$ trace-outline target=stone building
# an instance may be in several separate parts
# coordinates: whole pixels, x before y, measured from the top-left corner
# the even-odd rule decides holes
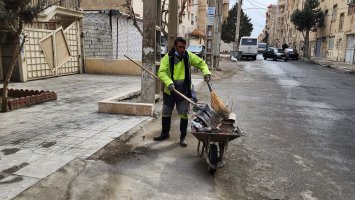
[[[310,37],[311,47],[312,56],[318,57],[325,58],[332,60],[340,61],[354,64],[355,31],[355,25],[354,27],[355,19],[355,1],[347,0],[348,1],[339,0],[335,1],[329,0],[322,0],[320,6],[321,10],[325,13],[325,26],[318,28],[317,32],[313,33]]]
[[[309,47],[309,51],[312,57],[344,62],[354,64],[355,32],[355,5],[355,0],[319,0],[320,4],[320,9],[325,13],[324,26],[318,27],[316,32],[310,32]],[[300,51],[304,46],[304,39],[302,33],[296,30],[290,19],[291,16],[295,9],[303,9],[305,1],[303,0],[278,0],[278,5],[274,5],[271,7],[276,7],[276,11],[271,11],[269,7],[268,16],[271,16],[266,19],[265,29],[270,35],[270,43],[279,47],[284,43],[288,44],[291,47],[298,49]],[[277,23],[272,23],[272,16],[271,12],[275,12],[277,17],[273,20]],[[277,37],[279,41],[272,40]]]
[[[267,8],[266,16],[265,29],[265,30],[269,35],[268,45],[274,46],[277,47],[279,41],[277,35],[276,31],[277,23],[276,24],[278,8],[276,5],[269,5]]]

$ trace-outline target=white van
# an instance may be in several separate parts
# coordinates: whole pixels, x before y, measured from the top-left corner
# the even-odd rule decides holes
[[[244,57],[248,58],[252,58],[252,60],[256,60],[257,55],[258,51],[258,39],[253,37],[241,37],[240,41],[239,50],[240,51],[242,51],[242,58]]]

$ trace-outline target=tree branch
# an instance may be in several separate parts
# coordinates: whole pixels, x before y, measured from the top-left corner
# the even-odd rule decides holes
[[[138,23],[136,18],[134,10],[132,6],[131,0],[126,0],[126,3],[122,5],[128,9],[128,14],[133,21],[133,26],[135,26],[139,33],[143,36],[143,32]]]
[[[182,16],[184,15],[184,11],[186,7],[187,0],[182,0],[181,3],[181,7],[180,11],[178,15],[179,23],[180,25],[182,22]]]

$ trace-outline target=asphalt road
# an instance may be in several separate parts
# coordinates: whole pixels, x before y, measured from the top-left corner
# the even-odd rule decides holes
[[[355,195],[355,146],[353,142],[355,137],[355,76],[332,69],[297,61],[282,62],[264,61],[259,56],[257,61],[242,61],[237,64],[228,61],[220,63],[236,70],[234,75],[213,81],[213,85],[217,93],[237,115],[237,122],[246,135],[230,142],[226,154],[226,166],[217,170],[215,176],[209,175],[204,158],[198,158],[196,153],[197,141],[190,133],[188,137],[188,148],[181,148],[178,143],[179,133],[179,120],[177,116],[173,117],[171,137],[168,141],[154,142],[152,138],[160,133],[160,119],[144,127],[131,138],[122,138],[114,142],[91,159],[87,160],[77,159],[20,195],[15,199],[193,199],[304,199],[308,200],[325,199],[352,199]],[[207,86],[203,85],[197,90],[201,102],[209,102],[209,94]]]
[[[234,103],[234,110],[237,114],[240,125],[247,134],[241,143],[236,142],[231,144],[228,154],[228,165],[216,175],[217,185],[223,186],[226,199],[347,199],[353,199],[355,195],[355,146],[354,142],[355,134],[355,76],[332,69],[297,61],[277,62],[269,60],[265,61],[260,58],[255,62],[244,61],[240,72],[231,78],[222,80],[216,84],[216,90],[222,96]]]

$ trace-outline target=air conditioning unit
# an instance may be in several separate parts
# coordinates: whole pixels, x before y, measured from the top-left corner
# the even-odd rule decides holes
[[[355,4],[355,0],[347,0],[347,4],[350,5],[351,4]]]

